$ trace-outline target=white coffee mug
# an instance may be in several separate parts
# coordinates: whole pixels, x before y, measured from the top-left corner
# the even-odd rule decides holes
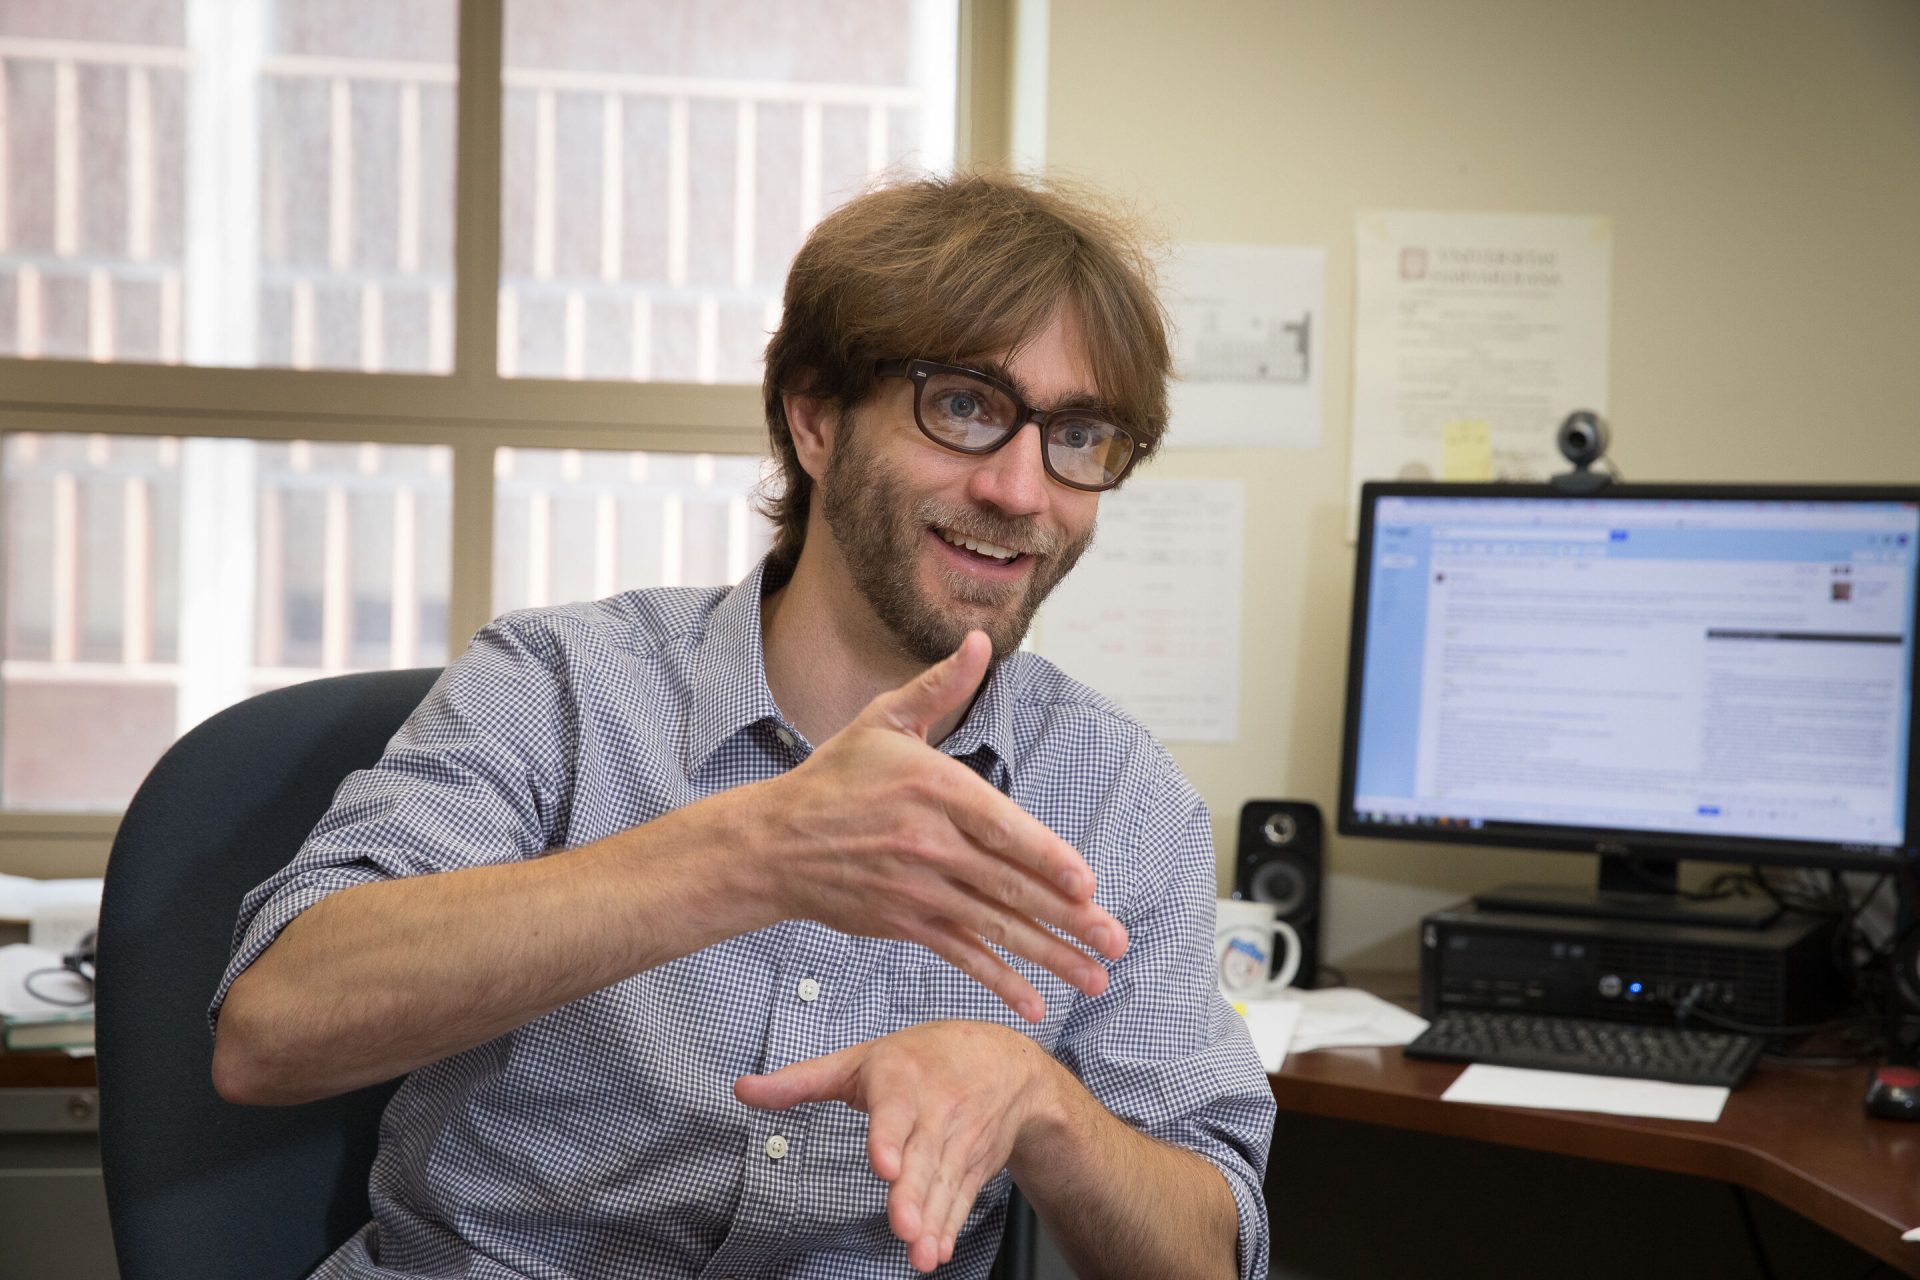
[[[1290,986],[1300,967],[1302,943],[1292,925],[1278,918],[1277,909],[1272,904],[1236,899],[1218,899],[1216,914],[1216,946],[1217,978],[1221,992],[1229,1002],[1241,1002],[1268,997]],[[1284,949],[1284,958],[1275,972],[1273,958],[1279,949]]]

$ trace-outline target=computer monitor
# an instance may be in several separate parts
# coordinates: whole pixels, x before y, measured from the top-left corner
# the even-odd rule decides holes
[[[1920,851],[1920,768],[1916,767],[1917,608],[1920,604],[1920,487],[1765,487],[1708,485],[1620,485],[1580,496],[1542,485],[1371,483],[1362,488],[1338,828],[1346,835],[1601,854],[1599,885],[1500,891],[1481,905],[1662,918],[1691,914],[1673,888],[1679,859],[1894,871]],[[1705,907],[1733,923],[1761,923],[1740,899]]]

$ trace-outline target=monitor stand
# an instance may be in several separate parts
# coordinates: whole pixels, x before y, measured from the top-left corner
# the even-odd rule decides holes
[[[1570,885],[1509,885],[1474,895],[1474,904],[1480,910],[1550,914],[1691,925],[1759,929],[1775,921],[1782,907],[1768,896],[1689,899],[1678,894],[1676,861],[1671,859],[1629,859],[1615,855],[1601,855],[1597,886],[1592,888]]]

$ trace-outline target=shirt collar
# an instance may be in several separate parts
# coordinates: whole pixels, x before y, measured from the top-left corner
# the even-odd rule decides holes
[[[960,726],[940,746],[945,753],[962,760],[985,750],[1006,769],[1009,780],[1014,758],[1012,742],[1014,710],[1022,680],[1030,660],[1027,654],[1017,653],[992,665],[982,689]],[[991,780],[996,772],[990,768],[984,772]]]
[[[698,772],[720,745],[739,731],[767,719],[786,726],[766,680],[760,611],[769,563],[764,557],[749,575],[723,597],[710,616],[694,659],[694,704],[691,716],[686,765],[690,775]],[[1011,771],[1014,708],[1018,700],[1018,690],[1030,659],[1019,652],[993,665],[984,686],[960,726],[939,747],[946,754],[962,760],[985,750]]]
[[[744,728],[768,719],[785,724],[766,681],[761,629],[761,602],[768,563],[764,558],[747,577],[724,596],[709,617],[693,659],[692,701],[686,765],[690,776],[700,770],[720,744]]]

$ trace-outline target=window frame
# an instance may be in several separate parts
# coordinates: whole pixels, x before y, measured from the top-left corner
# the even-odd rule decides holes
[[[456,654],[491,616],[495,449],[509,447],[757,454],[765,451],[765,431],[758,387],[501,377],[498,371],[498,295],[500,275],[504,0],[459,0],[454,204],[453,367],[449,373],[416,374],[118,363],[0,356],[0,434],[26,432],[227,437],[446,446],[451,450],[452,522],[447,651]],[[1001,164],[1009,158],[1013,0],[960,0],[956,157],[963,163]],[[0,872],[41,877],[100,875],[122,814],[0,810]]]

